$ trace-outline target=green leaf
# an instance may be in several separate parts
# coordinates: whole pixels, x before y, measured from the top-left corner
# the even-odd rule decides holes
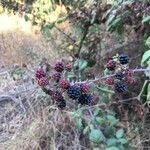
[[[120,121],[113,116],[112,115],[108,115],[107,118],[110,122],[111,127],[112,126],[116,125],[116,124]]]
[[[107,140],[107,146],[115,146],[116,145],[118,140],[115,138],[111,138]]]
[[[144,16],[142,22],[143,23],[149,23],[150,21],[150,15],[146,16]]]
[[[79,60],[74,63],[74,67],[76,68],[79,67],[79,70],[83,70],[87,67],[88,63],[86,60],[82,59]]]
[[[105,123],[105,119],[101,117],[96,117],[96,121],[101,125],[104,125]]]
[[[119,142],[122,144],[127,144],[129,142],[125,139],[123,138],[119,138],[121,139],[118,139],[118,143]]]
[[[150,103],[150,84],[149,82],[147,89],[147,101],[149,101]]]
[[[147,51],[143,54],[141,62],[141,66],[144,66],[150,57],[150,50]]]
[[[113,146],[106,148],[106,150],[119,150],[117,147]]]
[[[92,142],[97,143],[99,143],[103,141],[104,140],[104,136],[102,132],[101,131],[97,129],[93,129],[93,131],[92,129],[89,135],[89,138]]]
[[[84,128],[83,133],[84,134],[86,134],[89,130],[89,126],[88,126]]]
[[[150,49],[150,35],[146,41],[145,45],[147,45]]]
[[[82,120],[83,119],[80,118],[76,119],[76,124],[79,131],[82,131],[83,127]]]
[[[114,128],[111,126],[107,126],[104,131],[104,133],[105,137],[110,138],[114,137]]]
[[[123,137],[124,135],[124,130],[123,129],[119,129],[116,133],[116,136],[118,139]]]

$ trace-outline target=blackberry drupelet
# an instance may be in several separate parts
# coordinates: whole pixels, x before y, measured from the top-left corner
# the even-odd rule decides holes
[[[115,83],[114,87],[117,92],[120,93],[125,92],[127,89],[127,87],[125,83],[121,82],[116,82],[118,83]]]
[[[73,85],[69,87],[67,91],[68,96],[72,99],[78,99],[80,97],[81,93],[81,89],[79,85]]]
[[[116,62],[115,61],[111,59],[111,60],[108,61],[106,65],[106,68],[110,70],[111,71],[115,70],[116,66]]]
[[[124,76],[122,72],[118,72],[115,74],[115,78],[119,80],[122,80]]]
[[[122,65],[129,63],[129,56],[126,54],[122,54],[119,56],[119,60]]]
[[[83,94],[79,97],[78,102],[79,104],[84,105],[90,105],[92,103],[93,95],[91,94]]]
[[[57,62],[55,65],[54,69],[58,72],[62,72],[64,69],[64,64],[61,62]]]

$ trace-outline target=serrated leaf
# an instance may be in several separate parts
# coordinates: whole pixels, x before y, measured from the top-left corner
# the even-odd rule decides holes
[[[123,129],[119,129],[116,133],[116,136],[118,139],[123,137],[124,135],[124,130]]]
[[[117,147],[113,146],[106,148],[106,150],[119,150]]]
[[[141,66],[145,65],[148,60],[150,57],[150,50],[147,51],[143,54],[141,62]]]
[[[149,23],[150,21],[150,15],[143,17],[142,23]]]
[[[99,143],[103,141],[104,140],[104,136],[102,132],[101,131],[97,129],[93,129],[93,131],[92,129],[89,135],[89,138],[92,142],[97,143]]]

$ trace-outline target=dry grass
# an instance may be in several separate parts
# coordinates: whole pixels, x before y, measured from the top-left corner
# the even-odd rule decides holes
[[[22,65],[22,64],[33,63],[33,60],[39,58],[46,57],[51,59],[54,60],[58,57],[56,50],[51,42],[49,42],[42,36],[37,27],[32,27],[31,23],[26,22],[21,18],[17,15],[12,16],[8,16],[3,14],[0,17],[0,23],[1,21],[0,28],[0,64],[4,66],[11,66],[15,64]]]

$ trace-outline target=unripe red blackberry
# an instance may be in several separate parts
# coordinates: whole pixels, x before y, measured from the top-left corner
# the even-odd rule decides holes
[[[46,74],[42,68],[38,68],[40,69],[37,69],[35,75],[37,79],[39,79],[46,76]]]
[[[52,79],[54,79],[57,83],[59,81],[61,77],[61,73],[57,72],[56,72],[52,74]]]
[[[130,84],[134,83],[134,78],[129,76],[126,76],[125,78],[125,82],[128,84]]]
[[[64,89],[68,89],[68,88],[70,85],[69,81],[64,79],[65,80],[61,80],[59,84],[60,86],[60,88]]]
[[[114,85],[114,79],[110,77],[111,78],[107,78],[105,81],[106,84],[109,85]]]
[[[51,94],[52,99],[58,101],[61,99],[63,99],[63,98],[62,94],[58,91],[53,91]]]
[[[118,82],[116,82],[114,88],[115,86],[115,90],[119,93],[125,92],[127,89],[127,88],[126,84],[120,81]]]
[[[73,85],[69,87],[67,91],[68,96],[72,99],[78,99],[80,97],[81,93],[81,89],[79,85]]]
[[[111,71],[115,70],[116,66],[116,62],[115,61],[111,59],[111,60],[108,61],[106,65],[106,68],[110,70]]]
[[[57,62],[55,65],[54,69],[58,72],[62,72],[64,69],[64,64],[61,62]]]
[[[41,86],[47,86],[49,83],[49,81],[47,77],[43,77],[39,79],[38,80],[38,84]]]
[[[81,88],[81,92],[86,93],[88,93],[90,91],[90,87],[89,84],[84,83],[80,85]]]
[[[122,54],[119,56],[119,60],[122,65],[129,63],[129,56],[126,54]]]
[[[129,77],[133,77],[134,73],[135,72],[131,69],[127,69],[129,70],[126,70],[125,75]]]
[[[78,100],[78,103],[82,105],[91,105],[93,97],[93,95],[91,94],[84,94],[80,95],[80,96]]]
[[[72,69],[72,64],[67,64],[65,67],[68,72],[70,72]]]

